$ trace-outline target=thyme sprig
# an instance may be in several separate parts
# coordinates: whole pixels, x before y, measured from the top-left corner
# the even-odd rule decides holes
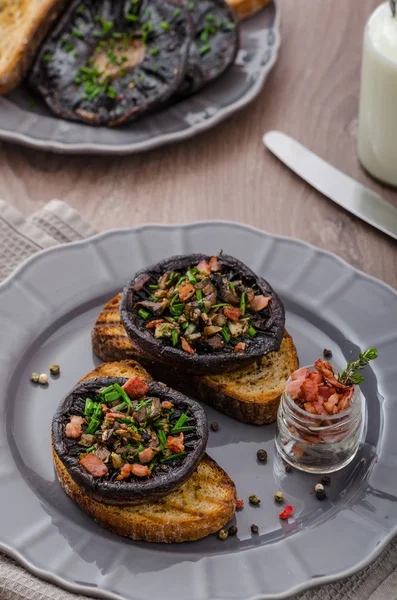
[[[371,360],[375,360],[378,356],[377,349],[371,348],[362,353],[360,352],[356,360],[349,360],[349,361],[346,367],[338,376],[338,381],[345,385],[358,385],[364,381],[364,377],[358,372],[364,369],[368,364]]]

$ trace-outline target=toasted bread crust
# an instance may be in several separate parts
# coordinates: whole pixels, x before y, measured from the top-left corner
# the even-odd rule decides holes
[[[81,379],[80,379],[78,383],[91,379],[95,379],[101,377],[138,377],[146,381],[153,381],[151,376],[137,361],[131,360],[123,360],[119,362],[105,362],[95,368]]]
[[[52,24],[67,4],[69,0],[43,0],[39,2],[35,0],[8,0],[0,13],[0,31],[1,37],[7,44],[7,52],[1,52],[2,44],[0,40],[0,54],[3,58],[0,62],[0,94],[6,94],[12,91],[23,79],[31,63],[38,48]]]
[[[291,336],[286,331],[279,351],[268,355],[253,365],[228,373],[227,376],[219,375],[190,376],[186,378],[181,372],[152,362],[132,345],[120,320],[119,305],[121,293],[105,305],[95,323],[92,333],[93,351],[104,360],[116,360],[122,358],[133,357],[143,363],[156,379],[164,382],[182,392],[195,397],[223,413],[244,423],[261,425],[273,422],[276,418],[279,401],[287,379],[299,365],[296,349]],[[267,375],[274,375],[274,366],[272,362],[281,362],[277,384],[263,390]],[[241,382],[244,378],[248,381],[245,389]],[[260,377],[251,375],[256,370]]]
[[[136,540],[151,542],[178,543],[197,540],[216,532],[233,518],[237,499],[234,483],[222,469],[206,454],[197,470],[183,486],[158,502],[132,507],[121,508],[94,501],[75,484],[61,461],[53,450],[53,458],[59,480],[65,491],[80,507],[101,525],[116,534]]]
[[[271,0],[227,0],[228,4],[234,9],[239,19],[244,19],[250,17],[258,12],[268,4],[269,4]]]

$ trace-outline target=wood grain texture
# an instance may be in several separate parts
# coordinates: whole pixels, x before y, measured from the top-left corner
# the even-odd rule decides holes
[[[151,222],[183,222],[207,219],[226,219],[251,224],[270,232],[301,238],[336,253],[355,266],[397,287],[397,246],[396,242],[352,216],[310,188],[263,148],[261,137],[268,129],[280,129],[295,137],[329,162],[380,193],[397,207],[397,192],[376,183],[364,173],[357,162],[356,137],[362,37],[365,22],[379,0],[362,0],[355,2],[320,0],[282,0],[282,45],[280,58],[259,98],[236,116],[194,139],[138,156],[120,157],[60,156],[6,144],[0,145],[0,195],[27,215],[39,208],[41,202],[57,197],[70,203],[99,230]]]

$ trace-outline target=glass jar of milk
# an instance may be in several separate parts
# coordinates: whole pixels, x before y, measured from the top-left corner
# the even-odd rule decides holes
[[[391,0],[380,5],[372,14],[366,26],[364,36],[359,115],[358,148],[359,160],[367,171],[376,178],[390,185],[397,186],[397,18],[395,14],[396,0]]]

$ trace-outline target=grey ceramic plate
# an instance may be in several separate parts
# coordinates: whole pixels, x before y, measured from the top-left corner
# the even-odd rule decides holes
[[[59,152],[118,154],[139,152],[191,137],[214,126],[248,104],[259,94],[270,71],[276,61],[280,42],[279,30],[280,10],[277,0],[272,0],[269,5],[254,17],[242,22],[240,50],[233,66],[215,82],[190,98],[122,128],[96,128],[81,124],[67,121],[54,117],[42,102],[32,107],[33,96],[25,86],[21,87],[5,99],[0,96],[0,139],[21,143],[32,147]]]
[[[51,249],[32,258],[0,287],[0,484],[1,488],[0,547],[34,573],[75,592],[132,600],[164,597],[179,600],[251,600],[285,598],[301,590],[346,576],[372,561],[397,531],[397,504],[395,476],[397,464],[397,405],[395,401],[397,385],[397,295],[390,287],[359,272],[332,255],[296,240],[272,237],[260,231],[236,224],[215,222],[178,226],[151,226],[105,233],[85,241]],[[376,345],[381,356],[367,372],[363,391],[368,407],[368,430],[354,463],[332,477],[328,500],[320,502],[310,492],[317,479],[299,472],[287,474],[274,455],[274,426],[247,426],[208,409],[209,420],[218,420],[221,431],[210,434],[209,452],[236,482],[239,497],[246,501],[245,509],[237,514],[238,536],[221,543],[214,535],[198,542],[172,546],[135,543],[108,533],[86,516],[64,493],[55,478],[50,451],[50,419],[60,399],[71,386],[98,362],[91,350],[90,332],[96,316],[103,303],[119,291],[135,271],[168,255],[203,251],[211,254],[222,250],[235,255],[272,283],[286,304],[288,328],[294,338],[302,365],[312,363],[325,347],[333,350],[336,363],[341,363],[362,348]],[[54,362],[61,364],[61,377],[51,380],[48,390],[34,385],[29,380],[32,371],[43,372]],[[281,488],[288,502],[295,505],[294,517],[287,522],[278,518],[280,507],[273,502],[273,493]],[[257,463],[256,451],[263,446],[270,456],[267,464]],[[248,496],[255,492],[262,500],[259,507],[248,506]],[[259,535],[250,534],[251,523],[259,525]]]

